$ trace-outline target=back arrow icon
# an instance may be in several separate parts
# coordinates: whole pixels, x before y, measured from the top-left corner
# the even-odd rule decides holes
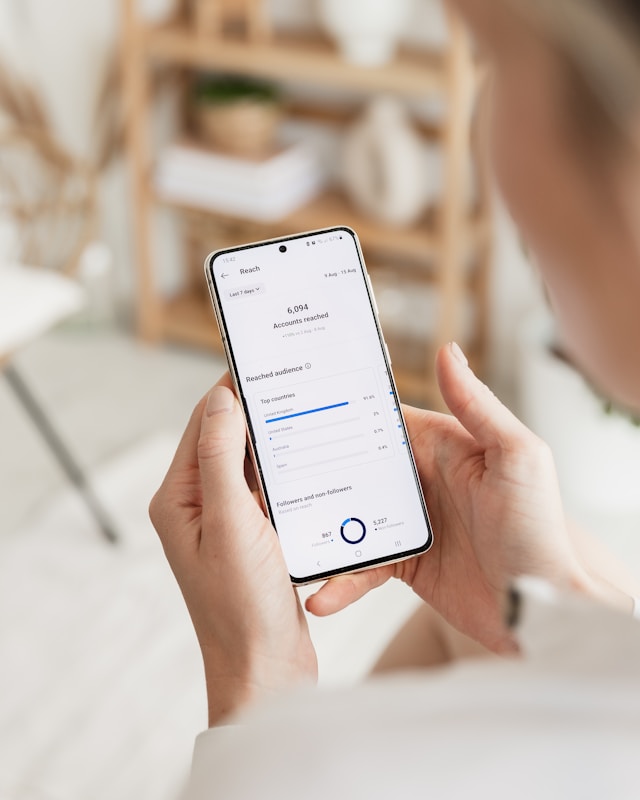
[[[221,273],[221,278],[224,279],[227,277],[229,276],[227,275],[229,274]]]

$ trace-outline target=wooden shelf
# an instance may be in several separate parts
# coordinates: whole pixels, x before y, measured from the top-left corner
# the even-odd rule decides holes
[[[143,28],[142,37],[145,50],[150,57],[191,68],[223,71],[275,80],[293,81],[330,88],[371,92],[390,92],[408,96],[420,96],[445,89],[446,80],[443,55],[437,52],[415,51],[402,51],[393,62],[382,67],[360,67],[344,62],[331,43],[317,36],[278,36],[271,41],[260,43],[230,40],[211,40],[197,35],[184,23],[173,22]]]
[[[346,225],[356,230],[364,248],[378,254],[413,262],[422,267],[433,265],[441,255],[442,239],[438,232],[435,214],[432,212],[414,226],[407,228],[384,225],[358,213],[340,191],[327,191],[282,220],[268,223],[258,223],[252,219],[246,222],[258,230],[263,225],[267,233],[265,237],[339,225]],[[491,235],[487,219],[479,215],[474,215],[468,218],[467,224],[461,232],[461,237],[469,239],[465,247],[471,250],[479,245]],[[176,201],[161,194],[156,194],[155,199],[160,204],[193,213],[199,213],[234,222],[238,221],[237,217]]]
[[[264,43],[203,37],[183,21],[175,20],[159,25],[146,23],[137,9],[138,0],[122,0],[123,36],[122,44],[127,144],[131,167],[131,196],[134,209],[138,293],[136,315],[139,335],[149,341],[169,340],[223,352],[215,319],[205,292],[196,290],[201,281],[199,261],[210,248],[344,224],[357,230],[371,270],[377,265],[401,268],[403,277],[431,284],[439,294],[433,340],[407,344],[388,333],[399,390],[408,401],[441,405],[433,377],[433,354],[438,344],[461,338],[463,304],[470,299],[475,308],[473,338],[480,368],[486,352],[490,312],[488,302],[492,231],[489,179],[479,157],[478,136],[474,135],[473,99],[480,83],[472,45],[458,17],[447,9],[449,40],[442,52],[402,50],[392,62],[376,68],[361,68],[343,60],[332,43],[319,36],[287,36],[279,34]],[[327,191],[286,218],[270,224],[241,219],[159,196],[153,186],[154,138],[149,132],[154,101],[153,65],[180,72],[186,69],[229,73],[320,88],[332,92],[334,106],[323,104],[314,91],[302,101],[292,102],[287,113],[320,123],[343,126],[359,111],[360,102],[345,108],[340,92],[365,98],[383,92],[411,99],[437,94],[446,99],[444,114],[435,125],[421,124],[421,133],[438,142],[443,154],[443,188],[436,207],[410,228],[393,228],[359,214],[339,191]],[[186,254],[184,280],[193,290],[167,300],[158,289],[152,218],[159,205],[184,213],[182,236]],[[477,211],[467,211],[469,150],[477,168]]]

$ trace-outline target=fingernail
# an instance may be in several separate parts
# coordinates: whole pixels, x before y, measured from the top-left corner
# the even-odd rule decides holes
[[[466,368],[469,364],[468,360],[464,353],[460,347],[456,342],[450,342],[450,349],[453,356],[461,363],[462,363]]]
[[[212,416],[221,413],[228,413],[232,411],[234,403],[234,397],[230,390],[222,386],[217,386],[212,388],[208,396],[206,408],[206,412],[207,416]]]

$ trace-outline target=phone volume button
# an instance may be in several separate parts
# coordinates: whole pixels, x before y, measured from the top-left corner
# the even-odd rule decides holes
[[[392,364],[392,360],[390,355],[387,343],[383,340],[385,350],[389,364],[390,365]]]
[[[379,311],[376,300],[375,295],[369,274],[365,271],[365,276],[373,306],[377,317],[379,317]]]

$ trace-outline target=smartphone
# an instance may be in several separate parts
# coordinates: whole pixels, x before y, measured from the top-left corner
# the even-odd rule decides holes
[[[336,227],[215,251],[206,258],[205,272],[233,381],[246,418],[249,446],[266,511],[277,532],[292,581],[299,585],[408,558],[428,551],[434,538],[410,445],[371,286],[356,233],[348,227]]]

